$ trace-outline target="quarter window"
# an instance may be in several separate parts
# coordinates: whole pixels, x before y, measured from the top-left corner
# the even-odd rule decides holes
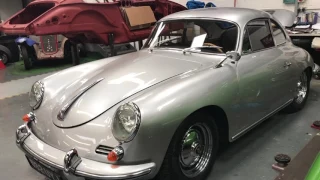
[[[249,22],[247,26],[247,31],[248,31],[251,44],[252,51],[256,51],[268,48],[275,46],[275,45],[272,34],[271,34],[269,25],[268,20],[255,20],[250,22]]]
[[[244,54],[252,52],[252,50],[250,41],[248,31],[246,28],[245,30],[244,38],[243,42],[242,53]]]
[[[282,44],[286,42],[286,37],[283,31],[283,30],[278,23],[277,23],[273,20],[271,18],[271,26],[273,31],[273,35],[276,45],[278,45]]]

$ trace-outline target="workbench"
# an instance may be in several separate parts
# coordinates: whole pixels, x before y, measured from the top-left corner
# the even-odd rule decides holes
[[[320,33],[314,32],[310,33],[302,33],[294,34],[290,34],[288,35],[292,38],[293,37],[308,37],[312,38],[316,37],[320,37]]]
[[[313,58],[315,63],[319,65],[320,65],[320,52],[317,51],[311,47],[313,39],[316,37],[320,37],[320,33],[318,33],[315,31],[311,33],[307,33],[289,34],[294,45],[295,44],[297,46],[302,48],[309,52],[310,54]]]

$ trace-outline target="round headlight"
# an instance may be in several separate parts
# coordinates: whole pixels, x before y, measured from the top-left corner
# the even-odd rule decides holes
[[[44,94],[44,84],[40,81],[38,81],[34,83],[29,94],[30,104],[30,105],[33,109],[33,110],[37,109],[40,105],[42,101]]]
[[[125,104],[120,106],[117,110],[114,116],[112,124],[112,132],[114,137],[120,142],[128,142],[132,140],[135,136],[139,128],[141,120],[141,116],[140,111],[137,105],[133,103],[127,103]]]

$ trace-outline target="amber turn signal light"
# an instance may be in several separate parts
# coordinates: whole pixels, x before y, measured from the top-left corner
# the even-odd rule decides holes
[[[122,159],[124,155],[124,151],[122,147],[120,146],[119,146],[115,148],[108,154],[107,159],[109,160],[107,161],[114,162],[118,161]]]
[[[29,122],[30,121],[30,117],[29,114],[25,114],[22,118],[23,121],[25,122]]]
[[[25,114],[22,118],[22,120],[27,123],[30,121],[34,120],[35,119],[35,115],[31,112],[27,114]]]

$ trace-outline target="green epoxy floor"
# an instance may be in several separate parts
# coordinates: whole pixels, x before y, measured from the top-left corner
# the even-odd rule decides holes
[[[25,70],[23,60],[19,60],[21,61],[12,64],[8,64],[6,70],[7,71],[0,71],[0,83],[22,78],[34,76],[44,74],[61,70],[67,68],[72,67],[72,60],[44,60],[36,62],[31,70]],[[103,56],[98,53],[88,53],[87,57],[84,57],[80,59],[80,64],[81,64],[85,63],[104,58],[103,57]]]

